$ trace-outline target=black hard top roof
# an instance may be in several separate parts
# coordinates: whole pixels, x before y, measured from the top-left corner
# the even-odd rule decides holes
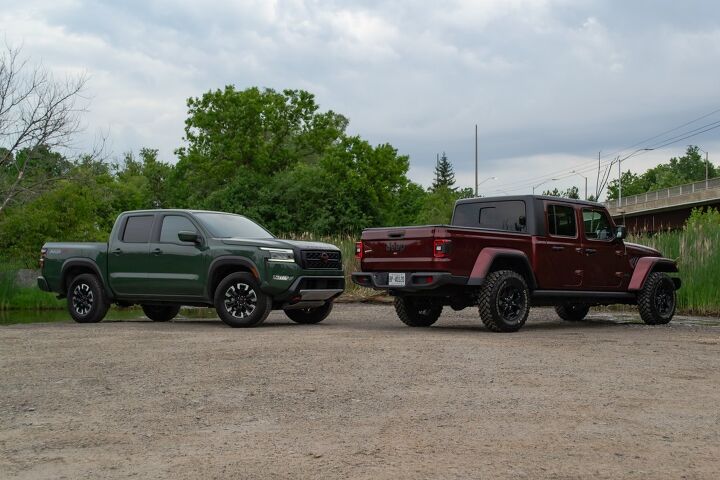
[[[582,200],[551,196],[541,195],[511,195],[507,196],[476,197],[458,200],[455,205],[470,203],[475,203],[491,201],[518,201],[531,202],[534,200],[543,200],[584,205],[594,207],[605,207],[601,203]]]

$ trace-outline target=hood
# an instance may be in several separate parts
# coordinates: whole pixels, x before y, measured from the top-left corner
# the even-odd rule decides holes
[[[663,255],[659,251],[650,247],[638,244],[627,242],[625,242],[626,250],[627,248],[628,255],[632,256],[643,257],[660,257]]]
[[[221,239],[224,244],[230,245],[253,246],[273,248],[282,248],[298,250],[334,250],[339,251],[339,248],[331,244],[320,242],[301,241],[278,239],[268,238],[270,239],[253,239],[231,238]]]

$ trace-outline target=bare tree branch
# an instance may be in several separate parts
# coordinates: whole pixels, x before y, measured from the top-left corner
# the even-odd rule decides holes
[[[69,148],[73,137],[81,130],[80,117],[86,110],[82,95],[87,80],[85,76],[68,77],[61,81],[55,80],[51,74],[41,66],[31,66],[27,59],[22,58],[20,49],[6,45],[0,56],[0,215],[11,201],[17,201],[21,192],[27,198],[47,184],[47,172],[40,168],[39,152],[49,152]]]

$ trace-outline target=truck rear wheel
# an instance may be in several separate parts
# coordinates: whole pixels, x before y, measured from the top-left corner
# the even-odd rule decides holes
[[[397,314],[400,320],[407,325],[413,327],[428,327],[435,323],[438,319],[443,309],[443,305],[429,298],[417,297],[395,297],[394,302],[394,306]]]
[[[488,274],[480,290],[478,309],[482,321],[488,329],[494,332],[514,332],[520,329],[526,322],[529,312],[529,290],[523,277],[514,271],[508,270],[501,270]]]
[[[589,312],[590,306],[576,303],[564,303],[555,306],[556,312],[560,318],[566,321],[575,322],[583,320]]]
[[[106,314],[110,306],[100,281],[96,275],[92,274],[81,274],[74,278],[70,284],[67,291],[67,304],[68,312],[75,321],[79,323],[93,323],[100,322]]]
[[[174,305],[141,305],[144,313],[150,320],[157,322],[165,322],[171,320],[176,317],[180,310],[180,306]]]
[[[675,285],[671,279],[667,274],[660,272],[654,272],[648,276],[643,287],[638,294],[638,306],[640,315],[645,324],[652,325],[666,324],[671,321],[674,315],[676,307],[676,296]]]
[[[285,310],[285,314],[293,321],[300,324],[315,324],[319,323],[328,317],[332,310],[333,306],[333,302],[326,302],[325,304],[319,307],[299,309],[291,309]]]
[[[271,311],[272,305],[271,299],[260,290],[259,284],[250,273],[242,272],[237,272],[229,275],[222,280],[215,291],[214,304],[217,312],[221,320],[231,327],[253,327],[263,323]]]

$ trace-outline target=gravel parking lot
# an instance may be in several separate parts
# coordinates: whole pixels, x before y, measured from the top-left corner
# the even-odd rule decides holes
[[[65,323],[0,326],[0,478],[348,478],[561,478],[720,479],[720,321],[682,317],[669,326],[647,327],[632,314],[597,313],[578,324],[561,322],[550,309],[535,309],[526,327],[516,334],[493,334],[483,328],[474,310],[446,311],[434,328],[416,330],[400,324],[389,305],[341,304],[323,325],[297,326],[275,311],[264,326],[254,329],[231,329],[214,319],[180,319],[166,324],[143,321],[112,321],[91,325]]]

